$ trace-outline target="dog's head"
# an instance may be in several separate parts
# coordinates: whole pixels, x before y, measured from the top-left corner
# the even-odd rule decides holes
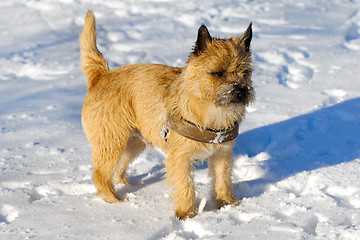
[[[243,116],[245,107],[250,103],[254,101],[255,95],[251,80],[252,72],[251,54],[250,49],[250,44],[252,37],[252,25],[250,24],[245,32],[239,37],[233,37],[229,39],[212,38],[207,28],[203,25],[199,28],[197,40],[193,51],[190,55],[185,70],[185,84],[191,91],[192,97],[197,98],[197,101],[207,105],[212,104],[212,109],[217,109],[223,111],[234,112],[234,118]]]

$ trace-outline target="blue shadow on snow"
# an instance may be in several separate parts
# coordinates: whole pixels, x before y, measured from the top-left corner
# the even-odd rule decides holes
[[[265,153],[270,157],[262,163],[262,167],[266,168],[267,172],[266,176],[261,179],[252,180],[244,183],[235,183],[235,189],[240,189],[239,195],[246,197],[251,197],[259,195],[266,191],[266,184],[279,181],[297,173],[305,171],[309,171],[323,167],[334,165],[353,160],[360,157],[360,98],[356,98],[335,105],[330,107],[323,108],[311,113],[300,116],[281,122],[262,127],[242,133],[238,136],[234,150],[235,160],[240,156],[247,155],[250,159],[261,153]],[[251,188],[257,189],[246,193],[241,190],[243,184],[247,184]]]

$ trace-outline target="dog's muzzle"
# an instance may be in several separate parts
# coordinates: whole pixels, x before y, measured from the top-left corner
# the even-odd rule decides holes
[[[253,88],[247,84],[232,83],[233,88],[232,97],[231,103],[248,103],[252,97],[253,93]]]

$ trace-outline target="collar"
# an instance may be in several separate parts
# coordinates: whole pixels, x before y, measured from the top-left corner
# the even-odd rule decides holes
[[[216,129],[206,128],[199,126],[194,123],[182,118],[178,118],[173,115],[168,115],[167,118],[166,124],[169,129],[173,131],[186,138],[199,142],[217,144],[222,143],[230,141],[234,139],[238,136],[239,125],[237,121],[236,123],[228,128],[224,129]]]

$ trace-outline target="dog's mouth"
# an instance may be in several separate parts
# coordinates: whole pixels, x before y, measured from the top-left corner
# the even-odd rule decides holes
[[[255,96],[255,92],[252,86],[246,83],[231,83],[225,87],[220,91],[219,92],[215,101],[215,105],[219,107],[227,107],[231,106],[236,105],[248,106],[250,103],[254,101]]]

